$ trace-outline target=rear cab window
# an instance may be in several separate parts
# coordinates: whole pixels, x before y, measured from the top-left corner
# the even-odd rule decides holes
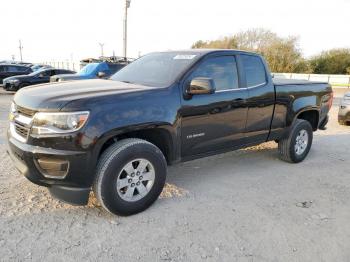
[[[264,85],[267,83],[266,72],[265,67],[260,57],[252,55],[247,55],[241,54],[240,56],[242,63],[246,78],[246,87],[254,87]]]

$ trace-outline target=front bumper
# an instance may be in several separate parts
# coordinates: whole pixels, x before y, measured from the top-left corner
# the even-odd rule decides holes
[[[11,84],[9,83],[3,83],[3,86],[2,86],[5,91],[6,89],[6,91],[10,89],[11,88]]]
[[[87,204],[91,187],[88,179],[83,179],[86,174],[86,169],[89,157],[87,152],[58,150],[50,148],[46,148],[35,146],[20,142],[11,136],[10,132],[8,132],[8,152],[16,168],[30,181],[38,185],[47,187],[52,195],[57,198],[68,203],[78,205],[83,205]],[[69,169],[67,174],[63,179],[51,178],[46,177],[44,171],[37,165],[37,160],[41,158],[51,158],[49,157],[62,158],[70,163]]]
[[[19,83],[16,84],[8,82],[4,82],[3,85],[3,89],[5,89],[7,91],[13,91],[18,89],[19,85]]]

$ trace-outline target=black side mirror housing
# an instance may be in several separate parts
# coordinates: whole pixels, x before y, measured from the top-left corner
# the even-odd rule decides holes
[[[187,94],[190,95],[212,94],[216,91],[214,80],[210,78],[200,77],[199,77],[197,78],[192,79],[187,89]]]
[[[107,75],[103,72],[98,72],[97,75],[99,78],[102,78],[106,76]]]

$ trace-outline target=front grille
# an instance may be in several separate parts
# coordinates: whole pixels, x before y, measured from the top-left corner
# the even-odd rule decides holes
[[[26,108],[16,105],[16,110],[18,113],[23,115],[32,117],[37,112],[34,110]]]
[[[29,128],[23,126],[18,123],[14,123],[15,127],[15,129],[16,133],[25,139],[29,138],[28,137],[29,132]]]

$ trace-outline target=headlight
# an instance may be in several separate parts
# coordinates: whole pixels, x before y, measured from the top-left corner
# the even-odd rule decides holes
[[[16,111],[16,106],[14,102],[11,102],[10,109],[10,113],[15,113]]]
[[[10,108],[9,117],[9,119],[11,122],[14,118],[14,114],[16,111],[16,107],[14,103],[15,102],[12,102]]]
[[[18,84],[20,81],[17,79],[14,79],[7,81],[12,84]]]
[[[33,120],[32,133],[37,135],[48,134],[62,134],[67,133],[74,132],[78,130],[85,124],[87,120],[89,115],[89,111],[82,111],[84,112],[54,113],[50,113],[42,112],[36,113]]]

